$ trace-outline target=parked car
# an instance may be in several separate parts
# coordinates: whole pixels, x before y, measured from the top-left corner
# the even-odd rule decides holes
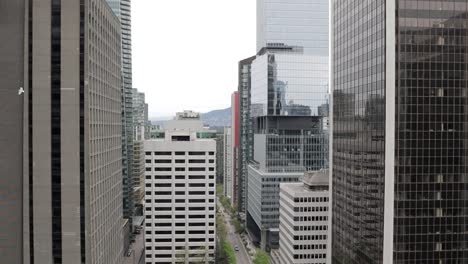
[[[238,245],[234,245],[236,246],[234,247],[235,251],[239,251],[239,246]]]

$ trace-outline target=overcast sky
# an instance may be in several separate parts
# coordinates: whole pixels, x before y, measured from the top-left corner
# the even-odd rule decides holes
[[[152,118],[164,116],[172,116],[175,112],[187,109],[203,112],[230,106],[230,94],[237,89],[237,62],[255,54],[256,8],[256,1],[252,0],[132,0],[132,41],[133,63],[133,86],[146,94],[146,101],[149,105],[149,116]]]

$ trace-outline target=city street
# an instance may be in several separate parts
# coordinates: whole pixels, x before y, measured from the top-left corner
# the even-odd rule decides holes
[[[225,221],[227,236],[227,237],[233,248],[237,245],[239,247],[239,251],[235,251],[236,255],[236,262],[240,264],[251,264],[253,263],[249,256],[249,255],[239,235],[235,232],[235,228],[231,223],[231,219],[230,215],[226,213],[224,209],[220,203],[218,203],[219,206],[224,217]]]

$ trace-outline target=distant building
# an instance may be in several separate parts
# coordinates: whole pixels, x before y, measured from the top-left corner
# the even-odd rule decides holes
[[[279,249],[273,257],[276,264],[298,264],[313,263],[330,264],[331,260],[330,256],[327,252],[329,245],[329,239],[328,234],[330,227],[330,220],[331,210],[329,210],[329,199],[330,195],[328,170],[313,172],[306,172],[303,179],[303,183],[280,183],[280,216],[279,239]]]
[[[216,163],[217,167],[216,172],[216,183],[219,184],[224,184],[224,131],[222,132],[217,132],[216,137],[216,144],[217,148],[216,155]]]
[[[234,193],[233,186],[233,159],[232,136],[232,131],[231,127],[225,127],[224,130],[224,141],[223,139],[224,145],[224,176],[223,180],[224,192],[224,196],[228,197],[232,202],[233,196],[233,191]]]
[[[238,173],[238,211],[242,220],[245,220],[247,199],[247,186],[248,164],[253,158],[253,132],[251,115],[250,111],[251,89],[251,66],[252,62],[255,58],[255,56],[239,61],[238,70],[238,75],[239,113],[239,142],[237,163]]]
[[[215,185],[216,163],[216,141],[212,138],[201,138],[196,134],[208,132],[204,127],[199,115],[192,112],[178,113],[174,120],[168,121],[164,124],[164,138],[152,139],[145,141],[145,208],[144,212],[146,225],[145,230],[145,263],[214,263],[215,259],[216,230],[215,225],[216,189]]]
[[[235,206],[238,202],[239,184],[239,161],[238,163],[239,156],[240,134],[240,123],[239,98],[239,94],[236,90],[231,96],[231,137],[232,159],[232,177],[231,175],[232,181],[232,193],[231,204]]]
[[[132,236],[131,232],[132,228],[132,218],[135,214],[135,210],[134,193],[133,189],[134,185],[134,170],[133,165],[135,164],[133,155],[134,145],[133,104],[132,64],[131,13],[131,0],[106,0],[112,10],[119,20],[121,36],[121,48],[118,54],[121,61],[120,77],[122,82],[120,95],[121,97],[121,111],[122,161],[123,215],[128,225],[123,229],[130,232],[125,232],[125,243],[124,250],[128,251],[130,240]],[[100,5],[94,5],[89,9],[98,9]]]
[[[292,0],[277,1],[271,0],[257,0],[257,55],[250,64],[250,109],[254,147],[253,158],[249,161],[247,181],[247,213],[246,217],[247,227],[255,243],[259,243],[262,248],[268,250],[278,248],[279,224],[279,183],[300,181],[304,171],[314,171],[328,167],[328,133],[327,124],[328,114],[324,107],[328,102],[328,86],[329,82],[328,69],[328,17],[329,1],[325,0],[308,1]],[[243,142],[248,141],[248,137],[243,136]]]

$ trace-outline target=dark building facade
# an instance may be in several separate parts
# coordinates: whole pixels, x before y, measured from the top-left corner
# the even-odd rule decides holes
[[[123,210],[124,218],[128,218],[130,224],[135,211],[135,203],[133,197],[133,190],[134,182],[132,173],[134,169],[133,167],[134,151],[134,140],[135,142],[134,132],[135,124],[133,123],[134,117],[132,74],[132,57],[131,34],[131,0],[106,0],[114,13],[120,19],[121,35],[121,55],[122,67],[121,71],[122,83],[122,108],[121,112],[122,120],[122,163],[123,185]]]
[[[0,191],[3,219],[0,229],[0,254],[2,263],[121,263],[123,258],[122,223],[121,121],[120,116],[121,93],[120,60],[120,28],[118,20],[104,0],[85,1],[37,0],[16,0],[12,1],[2,1],[0,11],[2,19],[0,30],[5,37],[0,48],[0,62],[2,82],[0,90],[1,121],[0,146],[7,156],[0,156]]]
[[[252,56],[239,62],[238,67],[238,82],[239,104],[239,145],[237,162],[238,174],[238,211],[245,214],[246,208],[247,185],[248,163],[253,159],[253,139],[252,120],[250,114],[251,81],[251,65],[256,56]]]
[[[332,10],[333,32],[332,67],[333,71],[332,158],[332,190],[333,194],[332,247],[333,263],[345,264],[370,263],[397,263],[401,264],[418,263],[468,263],[468,210],[467,117],[468,3],[464,1],[447,0],[441,1],[411,1],[407,0],[389,1],[377,0],[360,2],[354,1],[335,1]]]
[[[16,0],[14,1],[2,1],[0,9],[0,33],[2,37],[0,52],[0,147],[1,151],[0,156],[0,212],[2,220],[0,224],[0,250],[1,262],[10,263],[23,263],[23,245],[28,246],[30,237],[23,237],[23,202],[29,203],[28,197],[23,197],[23,171],[28,170],[29,165],[23,166],[23,151],[27,151],[28,145],[23,146],[23,128],[28,128],[28,123],[24,123],[23,114],[25,93],[20,93],[20,89],[24,87],[24,62],[28,59],[24,54],[25,44],[24,39],[25,15],[25,0]],[[25,185],[28,189],[27,182]]]

